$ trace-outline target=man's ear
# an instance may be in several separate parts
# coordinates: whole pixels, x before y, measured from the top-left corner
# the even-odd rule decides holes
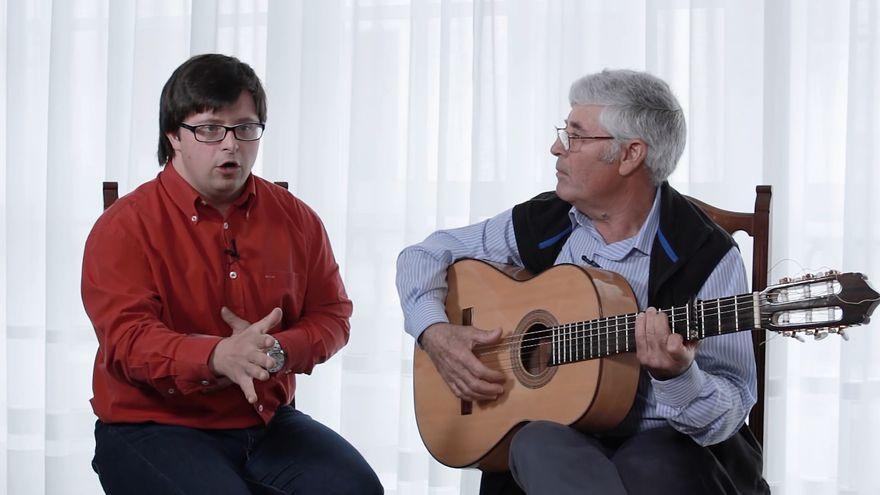
[[[165,135],[169,141],[173,150],[177,153],[181,153],[181,147],[179,135],[179,130],[175,132],[166,132]]]
[[[619,174],[622,176],[628,176],[636,172],[644,163],[648,149],[648,145],[640,139],[634,139],[628,141],[623,145],[620,156]]]

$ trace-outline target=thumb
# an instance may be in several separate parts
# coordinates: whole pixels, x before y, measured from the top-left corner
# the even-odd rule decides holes
[[[475,330],[474,339],[476,343],[483,344],[488,344],[495,343],[500,340],[502,333],[501,328],[497,328],[487,331],[479,330]]]
[[[233,334],[240,332],[250,326],[250,323],[243,319],[239,317],[231,310],[224,306],[221,309],[221,316],[224,321],[233,329]]]
[[[262,319],[253,325],[257,328],[259,333],[266,333],[270,329],[276,325],[281,322],[282,314],[282,310],[276,307],[266,316]]]

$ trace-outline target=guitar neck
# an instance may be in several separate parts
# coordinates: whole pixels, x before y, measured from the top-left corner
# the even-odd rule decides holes
[[[550,365],[557,365],[610,356],[621,353],[636,351],[635,330],[636,313],[632,313],[555,326],[548,329],[551,333]],[[755,304],[759,293],[752,293],[703,301],[693,301],[685,305],[664,310],[669,319],[671,332],[681,335],[687,341],[762,328],[759,306]]]

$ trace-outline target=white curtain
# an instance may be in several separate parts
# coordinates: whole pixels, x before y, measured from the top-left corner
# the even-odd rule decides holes
[[[92,455],[91,368],[97,343],[78,294],[84,238],[101,211],[101,180],[118,181],[123,194],[155,176],[159,89],[175,67],[195,53],[224,52],[250,63],[262,78],[269,94],[269,120],[256,172],[271,180],[289,180],[293,192],[315,208],[327,225],[355,310],[350,345],[299,383],[297,405],[352,440],[378,473],[389,494],[476,494],[477,473],[446,469],[429,458],[420,441],[412,411],[411,339],[404,335],[394,282],[396,253],[436,229],[478,221],[554,185],[551,127],[567,114],[567,88],[576,77],[607,67],[645,69],[669,81],[688,114],[689,145],[671,182],[682,191],[727,209],[750,211],[756,184],[773,184],[771,280],[829,266],[880,277],[880,126],[874,122],[880,103],[880,7],[875,1],[721,0],[350,0],[344,1],[164,0],[0,0],[0,128],[0,494],[101,493],[90,463]],[[851,329],[849,344],[834,338],[802,344],[780,337],[769,338],[765,475],[777,494],[871,494],[880,492],[880,369],[878,324]]]

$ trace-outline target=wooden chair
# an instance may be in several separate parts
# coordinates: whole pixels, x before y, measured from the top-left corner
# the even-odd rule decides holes
[[[702,209],[714,221],[731,235],[738,231],[743,231],[753,238],[752,291],[760,291],[767,287],[769,251],[771,185],[758,185],[756,189],[756,198],[753,213],[746,213],[727,211],[707,204],[694,198],[688,198]],[[766,348],[763,344],[765,340],[765,332],[752,332],[752,336],[757,372],[757,401],[749,415],[749,426],[759,443],[763,446],[764,421],[765,407],[764,401],[765,389],[765,364]]]
[[[103,184],[103,206],[105,210],[111,206],[118,198],[118,183],[114,181],[112,182],[105,181]],[[275,184],[289,190],[287,181],[276,181]]]

